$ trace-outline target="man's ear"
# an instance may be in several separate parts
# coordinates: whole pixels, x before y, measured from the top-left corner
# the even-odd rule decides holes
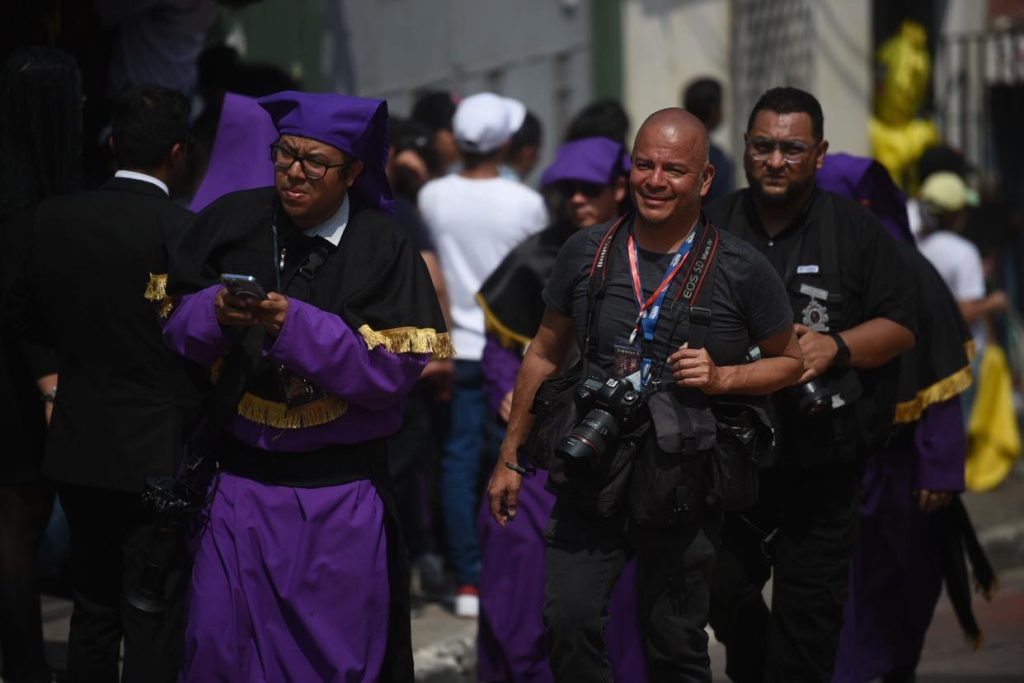
[[[820,171],[823,166],[824,161],[829,145],[828,140],[822,140],[817,147],[815,163],[815,169]]]
[[[700,197],[705,197],[710,189],[715,173],[715,168],[713,164],[707,163],[704,170],[700,176],[701,185],[700,190]]]
[[[349,190],[364,169],[364,162],[355,159],[351,165],[344,169],[346,174],[344,179],[346,190]]]

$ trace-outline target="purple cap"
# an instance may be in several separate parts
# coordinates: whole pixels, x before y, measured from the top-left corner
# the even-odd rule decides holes
[[[206,172],[192,200],[189,208],[197,213],[223,195],[236,191],[272,186],[274,182],[274,168],[269,155],[269,147],[276,139],[278,134],[269,115],[257,103],[255,99],[231,93],[225,93],[218,126]]]
[[[886,169],[874,159],[841,153],[830,154],[826,155],[822,169],[817,173],[816,180],[819,187],[864,204],[886,228],[894,239],[910,244],[914,243],[910,229],[906,206],[906,197],[896,185]]]
[[[541,186],[545,187],[563,181],[574,181],[608,185],[618,176],[628,174],[630,167],[630,160],[622,145],[605,137],[589,137],[565,143],[558,148],[555,161],[545,169],[541,179]]]
[[[364,169],[353,185],[352,191],[363,203],[391,214],[392,196],[385,172],[388,152],[387,129],[389,123],[386,101],[329,93],[310,93],[295,91],[284,91],[261,98],[257,101],[270,115],[279,134],[309,138],[334,147],[364,163]]]

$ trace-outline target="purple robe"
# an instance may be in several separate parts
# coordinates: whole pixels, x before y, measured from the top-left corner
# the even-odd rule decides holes
[[[940,491],[962,491],[964,484],[963,454],[966,448],[961,402],[958,396],[930,407],[914,427],[914,448],[882,448],[868,461],[864,479],[860,544],[851,562],[848,599],[846,603],[833,683],[868,683],[899,667],[916,667],[931,618],[943,586],[937,554],[939,526],[934,517],[919,510],[916,497],[910,493],[921,488]]]
[[[268,681],[275,680],[375,681],[380,678],[388,636],[389,582],[384,504],[369,480],[313,489],[269,485],[222,472],[217,478],[206,524],[198,536],[180,681]],[[349,403],[343,415],[320,426],[280,430],[235,415],[225,429],[245,444],[271,451],[300,453],[331,444],[353,443],[388,435],[396,429],[402,416],[402,398],[415,383],[430,354],[392,353],[379,346],[370,351],[365,340],[337,316],[290,297],[287,317],[278,336],[266,342],[263,354]],[[177,352],[203,364],[210,364],[226,352],[230,341],[217,322],[213,305],[218,285],[183,297],[164,327],[164,340]]]
[[[192,211],[198,212],[220,197],[231,192],[274,185],[274,168],[271,162],[269,147],[278,138],[278,134],[269,115],[254,99],[231,93],[225,93],[217,130],[206,172],[189,206]]]
[[[904,428],[913,430],[913,446],[881,447],[867,463],[863,481],[860,538],[850,565],[848,595],[832,683],[867,683],[899,667],[913,667],[917,663],[934,607],[942,591],[938,547],[939,520],[920,511],[914,492],[922,488],[935,491],[963,491],[964,484],[965,437],[960,397],[956,396],[927,406],[917,422]],[[863,203],[874,213],[896,241],[912,245],[904,197],[878,161],[844,154],[829,154],[816,180],[821,187]],[[915,354],[924,368],[930,367],[933,381],[967,359],[923,352],[921,338]],[[954,345],[961,341],[949,318],[937,317],[929,323],[937,333],[955,336]],[[936,294],[930,302],[938,310],[955,307],[947,293],[944,304]],[[921,279],[923,286],[933,286],[933,282]],[[920,312],[925,322],[930,310]],[[933,343],[935,351],[944,345]]]

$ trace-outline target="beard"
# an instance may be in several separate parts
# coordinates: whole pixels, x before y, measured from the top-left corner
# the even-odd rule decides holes
[[[748,185],[755,199],[759,203],[776,207],[786,207],[800,200],[814,183],[814,174],[805,179],[792,181],[787,185],[783,193],[770,193],[766,192],[762,183],[757,179],[751,177],[748,172]]]

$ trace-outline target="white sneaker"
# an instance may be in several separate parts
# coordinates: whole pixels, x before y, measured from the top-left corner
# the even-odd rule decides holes
[[[474,586],[463,586],[458,589],[455,596],[454,607],[454,613],[457,617],[470,619],[474,619],[478,618],[479,612],[479,590]]]

